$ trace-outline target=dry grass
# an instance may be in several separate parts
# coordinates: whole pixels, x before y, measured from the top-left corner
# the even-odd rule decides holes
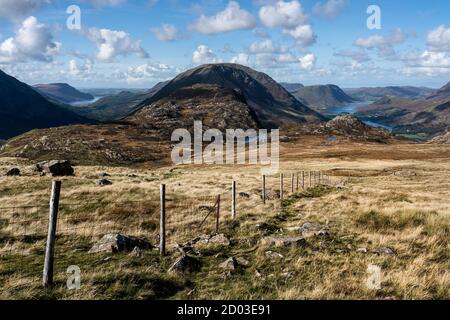
[[[450,299],[450,293],[450,148],[440,145],[440,152],[433,146],[407,144],[389,145],[381,154],[379,145],[340,143],[333,146],[306,146],[300,142],[282,147],[282,169],[289,178],[289,172],[323,170],[333,178],[331,186],[293,194],[280,205],[279,201],[270,201],[265,206],[260,199],[260,170],[254,166],[235,166],[162,168],[158,169],[107,167],[76,167],[76,177],[64,178],[56,262],[56,287],[51,290],[41,290],[39,280],[42,268],[47,209],[51,179],[32,175],[26,170],[28,162],[18,159],[0,159],[0,173],[17,164],[26,175],[19,178],[1,178],[0,193],[0,207],[43,206],[36,209],[0,209],[0,273],[1,299],[33,298],[58,299],[274,299]],[[158,236],[158,190],[160,182],[167,184],[169,253],[168,257],[160,258],[157,251],[148,252],[141,259],[123,254],[111,256],[86,254],[91,245],[106,232],[118,231],[144,237],[156,245]],[[213,231],[213,218],[202,229],[196,229],[206,213],[201,206],[212,206],[217,194],[222,194],[222,231],[232,239],[232,245],[225,249],[207,249],[200,258],[203,266],[199,273],[183,276],[166,273],[178,255],[172,245]],[[285,257],[278,262],[268,260],[258,242],[264,234],[254,228],[260,222],[269,223],[286,231],[288,227],[301,226],[305,221],[329,225],[330,237],[308,237],[306,249],[275,249]],[[251,262],[249,266],[225,280],[218,265],[230,256],[242,257]],[[82,288],[71,292],[65,288],[66,267],[78,264],[82,271]],[[231,180],[237,180],[239,192],[249,193],[250,199],[238,198],[238,220],[229,220]],[[380,290],[367,289],[367,268],[371,263],[382,269],[382,285]],[[380,247],[391,247],[396,255],[381,255],[359,252],[358,248],[376,249]],[[95,181],[99,172],[109,172],[113,186],[97,187]],[[268,178],[268,190],[278,189],[278,178]],[[395,173],[413,171],[416,175],[395,175]],[[24,237],[25,226],[28,230],[35,237]],[[285,184],[289,190],[288,177]]]

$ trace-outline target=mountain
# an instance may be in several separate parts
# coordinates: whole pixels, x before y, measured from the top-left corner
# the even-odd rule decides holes
[[[93,123],[87,119],[50,102],[31,87],[26,84],[19,81],[0,70],[0,139],[7,139],[33,129],[53,127],[77,123]]]
[[[284,87],[287,91],[291,92],[291,93],[296,91],[301,88],[305,86],[304,85],[299,83],[289,83],[281,82],[280,85]]]
[[[447,133],[434,137],[431,141],[430,139],[429,143],[440,144],[450,144],[450,132],[445,132]]]
[[[179,89],[185,87],[189,87],[198,84],[208,84],[215,85],[240,92],[257,117],[262,126],[269,128],[278,127],[287,124],[299,123],[320,122],[325,120],[325,117],[307,107],[299,101],[283,87],[267,75],[244,66],[236,64],[209,64],[200,66],[182,73],[168,83],[152,97],[144,101],[139,107],[141,108],[149,105],[169,95]]]
[[[433,94],[427,97],[427,100],[450,100],[450,82],[438,90]]]
[[[95,100],[95,97],[89,94],[85,93],[79,91],[73,87],[65,83],[54,83],[50,84],[39,84],[31,86],[42,95],[50,100],[55,102],[67,104],[85,101]]]
[[[402,98],[413,99],[423,99],[434,93],[436,91],[433,89],[424,87],[404,86],[389,86],[387,87],[373,87],[351,88],[344,89],[345,92],[354,99],[361,101],[374,101],[379,99],[385,96],[390,96]]]
[[[355,100],[349,96],[341,89],[335,85],[318,85],[314,86],[307,86],[300,88],[296,91],[292,93],[297,99],[309,107],[317,111],[322,112],[327,110],[327,108],[338,106],[350,103],[355,102]]]
[[[106,122],[107,121],[113,121],[121,119],[132,113],[141,102],[151,97],[167,84],[167,82],[160,82],[148,91],[122,91],[112,95],[108,95],[85,107],[75,107],[69,108],[74,112],[88,118]]]

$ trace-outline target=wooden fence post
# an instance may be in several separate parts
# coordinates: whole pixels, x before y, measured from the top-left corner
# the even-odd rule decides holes
[[[305,190],[305,173],[306,172],[302,171],[302,190]]]
[[[61,186],[61,181],[52,181],[52,188],[50,202],[48,231],[44,265],[43,276],[43,286],[47,288],[53,285],[54,261],[54,254],[56,233],[59,205]]]
[[[236,217],[236,181],[233,180],[232,185],[232,219],[235,219]]]
[[[219,195],[217,196],[217,200],[216,217],[216,234],[220,233],[219,232],[220,215],[220,204],[221,196]]]
[[[297,171],[296,176],[296,190],[298,193],[299,189],[299,174]]]
[[[160,189],[160,255],[164,256],[166,253],[166,200],[166,188],[165,184],[161,184]]]
[[[283,200],[284,198],[284,176],[282,172],[280,175],[280,199]]]
[[[312,188],[312,173],[313,172],[309,171],[309,187]]]
[[[295,193],[294,192],[294,175],[292,172],[291,177],[291,194]]]
[[[264,174],[262,177],[262,194],[263,204],[266,204],[266,177]]]

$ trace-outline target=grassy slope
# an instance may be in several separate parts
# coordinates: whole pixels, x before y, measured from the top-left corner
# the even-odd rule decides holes
[[[18,222],[22,217],[42,218],[27,230],[42,230],[41,236],[33,239],[21,236],[12,223],[1,237],[0,283],[2,299],[28,298],[97,299],[174,299],[182,298],[245,299],[253,298],[298,299],[326,298],[351,299],[383,298],[406,299],[450,299],[449,255],[450,195],[450,148],[446,146],[403,144],[384,146],[341,142],[321,144],[306,141],[282,147],[283,171],[322,170],[331,174],[333,185],[329,188],[318,188],[289,196],[280,209],[279,201],[271,201],[264,207],[259,199],[260,181],[259,169],[255,167],[197,167],[146,169],[99,167],[77,167],[76,177],[64,179],[60,231],[57,248],[56,289],[49,291],[41,290],[39,280],[42,269],[45,226],[50,179],[30,175],[19,178],[3,178],[0,190],[0,200],[3,206],[43,204],[44,208],[36,211],[0,211],[1,219]],[[184,276],[168,274],[167,270],[178,255],[170,245],[170,255],[161,259],[156,251],[148,252],[142,259],[119,254],[105,260],[108,255],[89,255],[85,252],[102,234],[123,227],[123,232],[146,237],[153,243],[157,241],[157,189],[161,182],[167,183],[169,199],[168,221],[169,243],[181,242],[212,230],[213,220],[200,230],[195,228],[205,215],[198,207],[202,204],[212,204],[214,196],[221,193],[223,197],[222,211],[223,215],[222,231],[232,239],[232,245],[224,250],[216,249],[205,250],[200,258],[204,265],[200,273]],[[267,222],[284,229],[308,222],[328,224],[331,234],[329,238],[309,238],[305,249],[274,249],[286,257],[280,262],[267,261],[265,250],[256,243],[264,235],[253,227],[259,222]],[[251,264],[227,280],[222,279],[219,265],[230,256],[245,257]],[[238,198],[238,221],[232,222],[228,217],[230,183],[233,178],[238,181],[238,191],[250,193],[250,199]],[[67,291],[65,269],[73,263],[82,268],[82,288],[78,291]],[[368,264],[376,264],[382,268],[382,289],[378,291],[368,290],[366,284]],[[361,246],[371,249],[382,246],[392,247],[397,255],[385,256],[356,252]],[[95,186],[96,173],[109,172],[114,185],[102,188]],[[0,172],[18,163],[25,171],[26,163],[16,159],[1,159]],[[392,173],[413,169],[417,176],[396,176]],[[268,179],[268,190],[275,190],[279,185],[276,177]],[[24,256],[6,263],[11,256]],[[14,220],[8,215],[14,213]]]

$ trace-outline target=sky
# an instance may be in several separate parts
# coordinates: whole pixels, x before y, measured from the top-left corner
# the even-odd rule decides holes
[[[235,0],[78,0],[0,0],[0,69],[29,84],[66,82],[79,88],[148,88],[161,81],[167,80],[186,70],[202,64],[228,62],[239,63],[266,73],[279,82],[301,83],[306,85],[321,84],[336,84],[342,87],[404,85],[425,86],[437,88],[450,81],[450,0],[370,0]]]

